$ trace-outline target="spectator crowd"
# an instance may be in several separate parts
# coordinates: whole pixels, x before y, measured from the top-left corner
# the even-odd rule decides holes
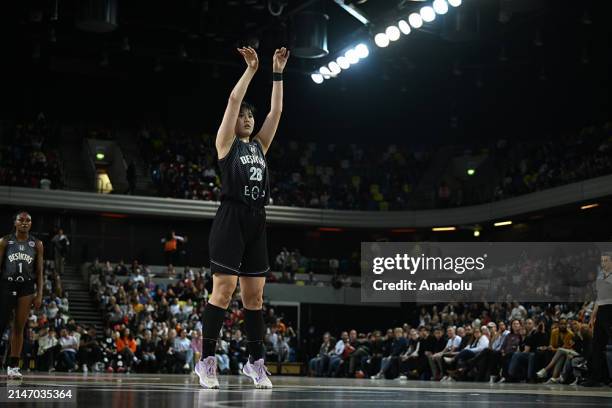
[[[276,205],[347,210],[393,210],[414,209],[414,192],[435,155],[431,151],[419,152],[411,148],[394,145],[387,146],[343,145],[278,140],[267,156],[271,167],[272,203]],[[487,150],[486,154],[493,162],[498,182],[485,189],[468,189],[461,183],[442,181],[435,187],[436,205],[445,207],[480,203],[507,198],[612,173],[612,161],[610,151],[612,144],[612,124],[608,123],[601,127],[587,127],[577,134],[559,139],[509,143],[501,139],[492,150]],[[214,151],[214,135],[189,136],[180,132],[143,128],[139,133],[141,149],[151,165],[151,175],[160,195],[178,198],[205,200],[218,200],[220,193],[220,179]]]
[[[450,303],[440,306],[422,307],[418,319],[412,324],[406,323],[400,327],[390,328],[385,331],[375,330],[368,333],[359,333],[355,330],[342,331],[336,340],[328,331],[324,335],[317,354],[310,358],[308,368],[311,376],[407,380],[412,379],[447,382],[460,381],[476,381],[493,383],[510,382],[545,382],[549,384],[576,384],[586,377],[587,364],[591,350],[592,328],[589,324],[594,303],[574,304],[560,304],[543,306],[539,304],[523,305],[516,303]]]
[[[569,384],[579,383],[586,375],[591,348],[593,303],[572,304],[467,303],[454,302],[421,308],[417,318],[398,327],[364,333],[351,330],[339,332],[337,340],[327,331],[317,351],[307,358],[309,375],[316,376],[406,380],[505,382],[539,382]],[[206,269],[195,270],[187,267],[172,280],[152,280],[149,268],[135,261],[129,265],[96,262],[89,265],[90,289],[105,316],[105,331],[98,334],[94,328],[81,326],[70,317],[68,302],[52,261],[45,261],[45,295],[42,309],[30,313],[22,357],[24,369],[78,371],[189,373],[201,352],[202,314],[211,286],[211,277]],[[244,318],[237,292],[226,315],[216,353],[219,369],[222,374],[238,373],[248,358],[244,333]],[[297,334],[291,325],[267,303],[264,307],[266,327],[266,358],[269,362],[297,361]],[[282,265],[298,254],[286,251],[278,255]],[[3,334],[1,347],[7,347],[8,332]]]
[[[181,274],[172,275],[170,279],[153,281],[149,268],[134,261],[130,267],[121,262],[113,266],[109,261],[103,264],[96,261],[90,265],[90,288],[105,316],[106,326],[102,341],[98,343],[91,361],[96,370],[105,370],[111,372],[126,372],[131,371],[177,373],[190,372],[200,356],[202,344],[202,329],[201,316],[212,286],[210,272],[202,268],[196,271],[186,266]],[[225,318],[216,353],[219,369],[222,374],[238,373],[248,358],[244,333],[244,316],[241,308],[240,295],[238,290]],[[275,313],[274,308],[264,304],[264,309],[267,333],[265,339],[267,361],[295,361],[295,344],[298,338],[291,325]]]
[[[57,134],[58,130],[47,122],[43,114],[41,113],[35,121],[14,124],[6,123],[0,123],[0,174],[0,185],[49,189],[61,189],[63,185],[62,172],[58,152],[55,148]]]

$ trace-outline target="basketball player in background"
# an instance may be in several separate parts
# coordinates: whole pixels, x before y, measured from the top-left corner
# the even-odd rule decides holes
[[[19,361],[23,345],[24,330],[32,303],[37,310],[41,305],[43,292],[43,246],[42,242],[29,234],[32,223],[31,216],[23,210],[14,217],[14,232],[0,239],[0,336],[4,333],[9,320],[15,311],[10,339],[10,352],[7,367],[7,379],[21,379],[22,375],[19,369]]]
[[[266,215],[264,207],[269,201],[269,180],[265,156],[275,135],[281,117],[283,96],[282,74],[290,54],[285,47],[276,50],[273,57],[273,84],[270,110],[257,134],[251,138],[255,125],[254,108],[243,100],[250,82],[257,71],[259,64],[256,51],[251,46],[237,49],[248,66],[232,91],[216,139],[216,145],[222,182],[221,203],[214,219],[209,239],[210,261],[213,278],[213,291],[203,314],[202,356],[195,368],[203,388],[219,388],[215,348],[226,312],[239,279],[244,310],[249,359],[242,372],[253,380],[256,388],[272,388],[264,362],[265,351],[263,342],[265,329],[262,311],[265,276],[269,270],[265,229]]]

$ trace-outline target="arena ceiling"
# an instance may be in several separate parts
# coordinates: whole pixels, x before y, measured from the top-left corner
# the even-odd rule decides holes
[[[298,112],[318,110],[320,120],[326,124],[343,121],[349,133],[370,133],[384,127],[386,135],[407,131],[457,132],[466,135],[478,128],[485,135],[501,123],[536,127],[573,118],[572,126],[604,120],[610,109],[610,25],[606,21],[608,2],[537,0],[464,0],[461,7],[384,49],[378,49],[370,39],[391,23],[430,2],[403,0],[357,0],[350,2],[367,16],[371,24],[365,26],[333,0],[196,0],[154,1],[134,0],[118,2],[116,28],[107,32],[96,32],[90,27],[78,27],[82,4],[99,4],[103,0],[31,0],[18,6],[14,29],[16,61],[21,72],[46,81],[65,81],[69,87],[75,81],[140,81],[153,75],[166,89],[206,87],[211,95],[225,93],[238,74],[242,63],[235,53],[235,46],[246,44],[258,45],[263,69],[269,69],[272,49],[292,42],[296,16],[305,11],[314,10],[328,15],[328,56],[318,59],[292,58],[288,74],[296,92],[287,94],[288,107]],[[346,48],[361,41],[370,43],[370,57],[352,69],[321,85],[315,85],[308,75],[336,57]],[[452,14],[462,12],[460,31],[455,30],[457,22]],[[377,112],[372,115],[372,103],[375,99]],[[253,99],[265,101],[267,93]],[[318,132],[316,128],[307,128],[307,133]],[[312,99],[304,105],[305,95]]]

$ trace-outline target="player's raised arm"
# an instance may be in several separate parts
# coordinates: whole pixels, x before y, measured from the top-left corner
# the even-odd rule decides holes
[[[284,47],[275,51],[273,58],[273,84],[271,100],[271,108],[259,132],[254,139],[259,140],[263,147],[264,153],[266,153],[276,133],[280,119],[283,107],[283,87],[282,74],[291,52]]]
[[[258,68],[258,59],[257,54],[253,48],[249,47],[237,48],[247,64],[247,68],[231,92],[222,122],[218,130],[215,144],[219,159],[225,158],[231,147],[235,136],[235,130],[236,122],[238,118],[242,101],[246,93],[249,84]]]

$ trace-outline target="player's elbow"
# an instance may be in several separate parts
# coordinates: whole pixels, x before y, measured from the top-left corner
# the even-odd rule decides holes
[[[282,114],[282,107],[274,107],[276,108],[272,108],[269,113],[268,116],[276,120],[279,120]]]
[[[233,92],[231,92],[229,97],[228,99],[228,103],[229,105],[238,104],[238,106],[241,102],[241,98]]]

